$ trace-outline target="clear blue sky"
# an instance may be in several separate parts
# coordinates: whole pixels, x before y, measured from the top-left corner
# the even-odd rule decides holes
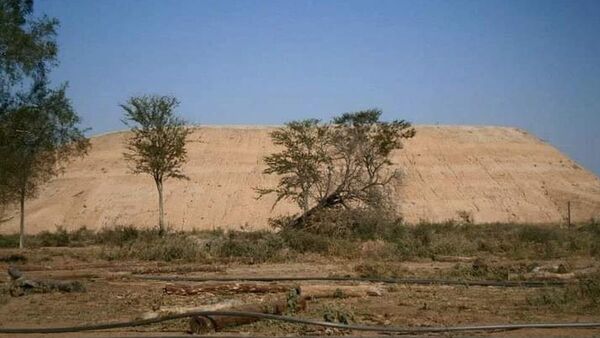
[[[60,64],[51,77],[57,82],[69,81],[70,95],[86,126],[98,133],[123,128],[119,104],[132,95],[155,93],[176,95],[182,102],[179,110],[189,122],[204,124],[278,124],[294,119],[313,117],[327,119],[338,113],[373,107],[383,108],[386,119],[404,118],[419,124],[457,124],[500,125],[521,127],[548,141],[594,172],[600,175],[600,0],[540,1],[245,1],[37,0],[35,11],[59,18]]]

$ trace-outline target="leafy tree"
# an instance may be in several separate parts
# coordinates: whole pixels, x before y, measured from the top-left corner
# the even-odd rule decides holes
[[[182,170],[182,165],[187,161],[186,140],[190,130],[185,127],[183,120],[175,116],[175,109],[179,103],[176,98],[168,96],[152,96],[133,97],[121,106],[125,112],[125,118],[123,122],[130,128],[133,134],[131,138],[126,141],[126,147],[128,151],[123,155],[132,165],[131,169],[134,174],[145,173],[153,177],[158,191],[159,203],[159,232],[162,236],[166,231],[164,219],[163,192],[163,182],[168,178],[187,179]]]
[[[281,152],[265,157],[266,168],[263,173],[282,175],[278,186],[274,188],[261,188],[257,189],[259,196],[275,193],[277,197],[275,203],[276,204],[283,199],[293,200],[305,214],[309,209],[311,200],[323,198],[320,194],[328,189],[321,186],[328,183],[323,181],[324,166],[332,161],[327,151],[328,143],[328,130],[326,126],[320,125],[320,121],[315,119],[308,119],[301,121],[288,122],[284,128],[273,131],[270,135],[274,144],[284,148]]]
[[[17,104],[0,117],[0,139],[2,143],[0,154],[2,158],[2,175],[0,175],[0,199],[3,204],[18,201],[20,205],[20,248],[24,248],[25,228],[25,199],[35,197],[40,187],[55,176],[63,172],[65,165],[74,157],[86,155],[89,145],[89,140],[83,135],[84,131],[77,127],[80,121],[65,93],[66,89],[64,85],[55,90],[48,89],[44,79],[36,81],[29,94],[20,96]]]
[[[410,123],[403,120],[388,122],[380,121],[381,111],[374,109],[341,115],[334,118],[330,123],[322,124],[317,120],[294,121],[271,133],[273,143],[284,148],[279,152],[265,157],[266,168],[263,173],[280,175],[277,187],[256,189],[260,197],[273,193],[277,196],[275,204],[285,199],[293,201],[302,209],[301,215],[293,220],[291,225],[299,226],[318,210],[340,206],[347,209],[358,207],[379,207],[384,203],[389,193],[387,189],[392,181],[400,179],[400,172],[392,167],[390,156],[392,151],[402,148],[402,139],[412,138],[416,134]]]
[[[14,202],[19,202],[21,211],[20,230],[20,247],[24,247],[25,223],[24,200],[35,196],[40,186],[56,175],[62,172],[67,162],[74,157],[85,154],[89,146],[89,142],[78,127],[79,119],[66,95],[66,86],[62,85],[57,89],[49,89],[46,76],[50,69],[56,65],[57,45],[55,39],[58,20],[44,16],[37,18],[33,17],[33,0],[0,0],[0,159],[0,203],[3,207]],[[30,89],[24,89],[30,84]]]
[[[55,39],[58,23],[56,19],[45,16],[38,18],[33,17],[33,0],[0,0],[0,109],[0,115],[4,112],[8,105],[13,101],[15,94],[14,87],[20,83],[24,78],[30,78],[40,73],[44,73],[56,63],[57,47]]]

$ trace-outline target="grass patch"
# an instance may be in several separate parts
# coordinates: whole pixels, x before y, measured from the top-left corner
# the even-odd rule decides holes
[[[163,237],[149,233],[144,236],[137,237],[136,239],[125,242],[119,242],[118,245],[107,246],[101,253],[101,257],[109,260],[126,259],[134,259],[150,261],[184,261],[191,262],[206,261],[207,257],[206,252],[192,239],[184,234],[170,234]]]
[[[542,306],[548,306],[556,310],[575,310],[579,312],[589,312],[589,310],[596,310],[600,309],[600,271],[579,279],[579,283],[567,285],[565,288],[549,288],[540,290],[536,295],[527,299],[529,305]]]
[[[365,262],[358,264],[354,267],[354,271],[358,274],[359,277],[366,278],[401,278],[405,277],[409,275],[409,271],[404,267],[394,264],[387,263],[381,262]]]
[[[97,245],[102,248],[103,258],[112,259],[127,258],[170,261],[174,260],[201,261],[213,259],[236,260],[249,263],[256,263],[294,259],[304,254],[317,254],[322,256],[385,261],[399,261],[418,258],[428,258],[433,259],[437,256],[472,256],[485,257],[490,255],[516,260],[545,260],[576,256],[585,257],[600,257],[600,224],[594,222],[572,229],[549,226],[506,224],[490,224],[484,225],[450,222],[439,224],[424,223],[413,226],[405,226],[400,220],[385,213],[378,213],[372,210],[353,211],[336,210],[331,213],[318,215],[309,226],[302,229],[279,227],[279,231],[208,231],[172,232],[161,238],[154,229],[141,229],[130,226],[119,226],[93,231],[83,227],[72,232],[61,227],[26,237],[27,247],[74,247],[90,245]],[[458,276],[498,276],[501,272],[476,270],[460,267],[454,272]],[[18,247],[18,235],[0,235],[0,247]]]

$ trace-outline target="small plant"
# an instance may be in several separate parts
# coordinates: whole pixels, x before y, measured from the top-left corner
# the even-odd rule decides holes
[[[146,235],[152,232],[151,230],[142,230],[137,228],[133,226],[118,226],[110,228],[104,228],[99,231],[96,235],[95,242],[101,244],[116,245],[121,246],[127,243],[129,243],[137,239],[142,236],[145,231]]]
[[[473,214],[472,213],[465,210],[461,210],[457,212],[458,217],[461,224],[473,224],[474,222]]]
[[[119,246],[105,248],[101,255],[104,258],[110,260],[131,258],[135,259],[151,261],[188,261],[193,262],[206,261],[207,257],[203,249],[194,241],[184,234],[171,234],[167,236],[159,236],[155,231],[154,235],[147,235],[125,243]]]
[[[250,263],[259,263],[271,260],[276,259],[280,250],[284,248],[285,244],[281,237],[276,234],[266,231],[245,232],[237,231],[231,231],[223,237],[216,239],[211,245],[211,253],[219,257],[228,258],[233,258],[242,259]]]
[[[364,278],[395,278],[404,277],[408,274],[408,270],[401,266],[394,264],[390,263],[372,262],[363,262],[355,266],[354,271],[357,272],[358,276]]]
[[[600,309],[600,272],[595,273],[581,278],[577,284],[570,284],[563,288],[549,288],[541,290],[534,296],[527,299],[529,304],[538,306],[543,305],[550,306],[561,311],[567,308],[574,308],[581,311],[595,309]]]

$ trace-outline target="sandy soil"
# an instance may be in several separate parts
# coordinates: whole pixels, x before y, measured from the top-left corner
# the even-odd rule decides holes
[[[394,196],[399,210],[408,222],[415,223],[422,220],[438,222],[458,218],[458,211],[470,213],[476,222],[506,222],[563,223],[566,216],[567,201],[571,201],[573,221],[586,221],[593,217],[600,218],[600,179],[568,158],[550,145],[519,129],[494,127],[442,126],[418,126],[416,137],[406,142],[405,148],[395,154],[393,160],[405,173],[403,184],[396,186]],[[293,206],[284,204],[272,210],[273,198],[256,199],[254,188],[274,185],[277,178],[264,176],[262,158],[275,150],[267,134],[273,127],[243,127],[204,127],[194,130],[189,143],[189,163],[184,167],[190,181],[166,181],[166,208],[168,224],[175,229],[200,229],[249,227],[254,229],[265,228],[269,217],[296,212]],[[153,226],[157,217],[157,196],[153,180],[148,176],[130,174],[122,156],[124,139],[128,133],[120,132],[93,137],[90,155],[70,165],[64,175],[47,184],[38,197],[27,203],[27,229],[32,233],[64,226],[70,230],[84,225],[92,229],[117,225]],[[1,233],[18,231],[18,213],[9,209],[0,225]]]

